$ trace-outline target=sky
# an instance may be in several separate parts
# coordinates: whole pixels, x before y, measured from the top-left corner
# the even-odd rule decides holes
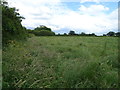
[[[26,18],[22,21],[22,25],[29,29],[33,29],[40,26],[40,25],[44,25],[52,29],[55,33],[59,33],[64,34],[62,33],[67,33],[71,30],[72,30],[79,34],[79,33],[83,32],[88,33],[94,33],[98,35],[100,35],[108,33],[110,31],[118,32],[118,0],[77,0],[7,0],[10,7],[15,7],[18,9],[21,16],[25,17]]]

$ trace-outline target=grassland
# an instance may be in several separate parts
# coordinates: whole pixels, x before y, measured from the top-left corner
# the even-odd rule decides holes
[[[19,42],[11,41],[9,47],[5,48],[3,48],[3,62],[2,60],[3,66],[3,88],[6,87],[11,87],[15,88],[19,87],[26,88],[114,88],[118,87],[118,68],[117,70],[118,64],[118,38],[116,37],[81,37],[77,36],[69,37],[52,36],[48,37],[34,37],[30,38],[25,42]]]

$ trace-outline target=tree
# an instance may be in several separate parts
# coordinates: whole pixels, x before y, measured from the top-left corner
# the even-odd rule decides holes
[[[57,35],[60,36],[62,34],[58,33]]]
[[[32,33],[36,35],[37,36],[52,36],[56,34],[50,29],[52,28],[49,28],[43,25],[40,25],[40,27],[37,27],[33,30],[28,32],[31,33]]]
[[[37,36],[51,36],[55,35],[55,33],[51,31],[43,30],[39,30],[41,31],[36,31],[35,34]]]
[[[92,33],[91,36],[96,36],[95,33]]]
[[[120,32],[118,32],[114,34],[117,36],[120,36]]]
[[[8,7],[8,6],[7,2],[2,2],[2,6],[1,4],[2,8],[2,34],[3,32],[2,37],[3,41],[2,39],[3,43],[1,44],[4,44],[8,42],[10,40],[19,40],[17,39],[21,40],[25,39],[27,35],[25,34],[27,34],[24,27],[23,27],[21,23],[22,19],[25,19],[21,16],[20,15],[17,11],[19,10],[14,7],[12,8]]]
[[[87,35],[83,32],[82,31],[80,35],[82,36],[84,36]]]
[[[66,32],[65,34],[64,32],[64,36],[67,36]]]
[[[51,31],[51,28],[49,28],[43,25],[40,25],[40,26],[34,29],[35,30],[46,30]]]
[[[103,34],[103,36],[106,36],[106,34]]]
[[[70,30],[69,35],[75,35],[75,31],[71,31]]]
[[[115,36],[115,32],[110,31],[110,32],[107,33],[107,36]]]

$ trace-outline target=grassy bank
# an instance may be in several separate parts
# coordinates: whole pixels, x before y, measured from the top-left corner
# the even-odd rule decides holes
[[[12,87],[33,88],[67,88],[65,87],[74,88],[113,88],[117,87],[118,81],[118,73],[117,69],[118,65],[118,42],[117,37],[76,37],[78,36],[71,37],[67,36],[69,37],[49,36],[51,37],[35,37],[29,38],[27,42],[16,42],[12,41],[8,48],[4,48],[3,52],[3,87]]]

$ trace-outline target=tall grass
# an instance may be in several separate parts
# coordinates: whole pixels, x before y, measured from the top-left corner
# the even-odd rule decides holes
[[[24,42],[13,42],[6,48],[2,51],[3,55],[3,87],[8,87],[8,88],[12,87],[15,88],[19,87],[26,88],[68,88],[66,87],[73,88],[117,88],[118,86],[118,58],[117,60],[118,54],[118,48],[117,37],[58,37],[60,36],[52,37],[37,37],[33,37],[28,39],[28,41],[23,43]]]

